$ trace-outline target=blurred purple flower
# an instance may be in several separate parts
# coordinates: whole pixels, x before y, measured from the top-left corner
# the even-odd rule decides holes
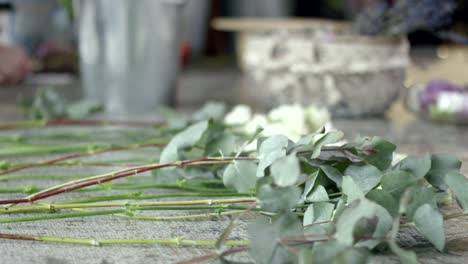
[[[427,111],[428,107],[432,104],[436,103],[437,99],[442,92],[466,93],[468,92],[468,91],[460,86],[458,86],[447,81],[439,80],[434,80],[427,85],[426,88],[419,91],[418,96],[421,108],[423,111]]]

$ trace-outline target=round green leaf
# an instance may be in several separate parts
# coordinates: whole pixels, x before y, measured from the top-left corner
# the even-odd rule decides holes
[[[428,204],[424,204],[415,211],[414,218],[414,222],[418,231],[423,235],[440,251],[442,251],[445,245],[445,232],[444,228],[443,217],[440,212]]]
[[[233,163],[227,166],[224,172],[223,177],[223,182],[226,187],[230,187],[234,188],[239,192],[248,192],[251,188],[255,187],[256,181],[257,180],[256,175],[257,165],[252,161],[234,161]]]
[[[271,166],[270,171],[275,183],[279,186],[283,187],[292,185],[296,183],[300,175],[300,170],[299,161],[294,153],[290,155],[282,158],[275,161]]]

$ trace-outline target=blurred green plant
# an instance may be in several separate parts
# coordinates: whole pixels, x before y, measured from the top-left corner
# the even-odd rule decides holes
[[[52,88],[38,88],[33,98],[27,98],[19,97],[17,101],[18,106],[25,112],[30,119],[39,120],[45,120],[65,118],[76,119],[84,118],[103,110],[102,105],[92,100],[82,100],[69,104],[67,102],[64,97],[59,94]]]

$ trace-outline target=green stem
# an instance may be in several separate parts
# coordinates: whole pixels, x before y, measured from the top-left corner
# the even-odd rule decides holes
[[[206,206],[157,206],[126,209],[96,210],[93,211],[74,208],[75,212],[57,213],[54,208],[47,209],[50,214],[44,215],[39,215],[3,218],[0,219],[0,224],[38,221],[71,218],[110,215],[143,220],[166,221],[173,220],[193,219],[232,214],[245,211],[244,209],[222,212],[198,214],[194,214],[179,216],[165,216],[161,217],[141,216],[137,216],[133,215],[133,212],[138,211],[174,211],[191,210],[189,211],[198,210],[226,210],[231,209],[231,205],[210,205]],[[30,212],[41,212],[39,211],[27,211]]]
[[[46,215],[39,215],[20,217],[4,218],[0,219],[0,223],[4,224],[7,223],[28,222],[33,221],[37,221],[57,219],[70,218],[83,217],[92,216],[107,215],[112,214],[125,213],[125,209],[116,209],[114,210],[109,210],[91,211],[81,212],[61,213],[57,213]]]
[[[84,238],[57,237],[51,236],[23,235],[0,233],[0,239],[21,240],[39,241],[46,242],[51,242],[69,244],[80,244],[96,246],[104,245],[139,244],[152,244],[167,245],[190,246],[213,246],[216,244],[216,240],[187,240],[182,238],[164,239],[106,239]],[[246,246],[251,244],[251,242],[247,240],[230,240],[226,241],[226,245],[231,246]]]
[[[236,193],[235,190],[216,187],[208,188],[202,186],[208,185],[208,183],[204,184],[203,182],[198,183],[194,180],[189,182],[171,183],[163,183],[159,184],[149,183],[122,183],[109,185],[103,184],[102,186],[90,187],[74,190],[74,192],[98,192],[106,190],[133,190],[156,189],[170,189],[190,191],[208,194],[215,193],[211,196],[216,196],[216,193],[224,193],[225,195],[217,195],[219,196],[247,196],[250,194],[242,193]],[[25,186],[20,186],[0,188],[0,193],[18,193],[31,194],[37,192],[41,192],[45,190],[34,185],[27,185]],[[170,196],[170,193],[168,197],[163,194],[162,196],[157,195],[153,198],[174,197],[178,196]],[[209,195],[192,195],[195,197],[205,197],[203,196],[212,197]],[[146,198],[148,199],[152,198],[151,196]],[[212,182],[212,184],[216,184],[216,182]],[[192,196],[188,194],[184,196]]]
[[[40,127],[44,127],[47,123],[47,121],[45,120],[29,120],[25,121],[21,121],[9,123],[1,123],[0,125],[0,129],[23,128]]]
[[[63,166],[103,166],[124,167],[130,167],[142,165],[143,164],[131,164],[123,162],[101,161],[91,162],[76,160],[69,160],[69,161],[50,164],[46,164],[24,163],[19,163],[11,164],[12,168],[21,167],[28,167],[32,166],[37,167]]]
[[[122,183],[124,184],[113,184],[109,186],[97,187],[89,187],[77,190],[75,191],[89,192],[93,192],[105,190],[106,188],[114,190],[131,190],[154,189],[172,189],[192,191],[199,192],[209,193],[218,192],[232,193],[236,191],[231,189],[219,188],[208,188],[200,187],[196,185],[192,186],[186,184],[170,183],[153,184],[153,183],[132,184],[128,184]]]
[[[63,175],[43,174],[13,174],[11,175],[4,175],[0,177],[0,181],[20,180],[41,179],[41,180],[48,179],[58,180],[63,179],[80,178],[84,178],[92,176],[93,175],[85,174],[82,175],[78,174]]]
[[[342,192],[338,192],[334,193],[328,194],[329,197],[333,197],[342,196]]]
[[[20,121],[5,123],[0,123],[0,129],[11,129],[26,128],[37,127],[60,126],[114,126],[139,127],[163,127],[167,125],[166,121],[153,122],[125,120],[105,120],[67,119],[57,119],[47,120],[41,119],[43,120],[32,120]]]
[[[132,199],[133,200],[143,200],[156,199],[178,197],[237,197],[235,196],[243,197],[247,197],[253,194],[245,193],[230,192],[210,193],[183,192],[171,193],[160,194],[154,195],[143,195],[143,192],[133,192],[129,193],[112,195],[87,198],[82,199],[63,202],[60,204],[81,203],[86,203],[107,201],[120,200]]]
[[[141,192],[135,192],[120,194],[113,195],[101,196],[87,198],[62,202],[60,203],[63,204],[86,203],[99,202],[108,201],[119,200],[132,199],[134,200],[142,196],[143,192],[139,191]]]
[[[100,146],[96,147],[96,145],[88,145],[86,152],[70,154],[65,156],[60,157],[46,160],[38,161],[39,162],[25,164],[22,166],[18,166],[1,171],[0,170],[0,175],[3,175],[21,170],[39,166],[49,165],[73,159],[81,158],[104,153],[111,152],[126,150],[136,149],[148,147],[160,147],[164,145],[164,144],[149,142],[151,143],[134,144],[130,145],[118,146]]]
[[[444,220],[448,220],[457,218],[461,217],[468,216],[468,210],[467,212],[453,213],[455,214],[446,215],[444,216]]]
[[[121,217],[141,220],[162,221],[186,220],[190,220],[203,218],[216,217],[228,215],[239,214],[245,212],[244,210],[237,210],[233,211],[221,212],[210,213],[192,214],[188,215],[166,216],[154,216],[136,215],[132,215],[132,216],[125,214],[115,214],[115,216]]]
[[[48,212],[63,209],[92,208],[105,208],[114,207],[137,208],[147,207],[170,206],[178,206],[213,205],[217,205],[243,203],[256,202],[256,198],[248,197],[244,197],[242,198],[220,199],[189,200],[187,201],[163,201],[141,202],[111,202],[89,203],[85,204],[81,203],[69,204],[55,204],[51,203],[30,205],[26,206],[4,207],[0,207],[0,214],[22,213],[29,212],[39,212],[43,211]]]
[[[0,142],[5,143],[28,143],[47,140],[67,140],[80,141],[89,140],[94,141],[98,139],[100,140],[105,140],[109,142],[111,140],[122,143],[122,140],[133,140],[137,138],[141,140],[144,139],[148,140],[154,137],[155,135],[154,131],[149,132],[144,130],[138,131],[121,130],[117,131],[113,130],[112,134],[106,133],[98,133],[94,130],[92,131],[75,132],[67,133],[46,133],[42,134],[30,133],[19,133],[12,135],[0,136]]]
[[[87,151],[90,147],[90,145],[79,144],[69,145],[47,145],[32,145],[16,146],[0,150],[0,157],[23,156],[29,155],[46,154],[58,153],[67,152],[78,152]]]
[[[36,192],[40,190],[37,186],[33,185],[25,185],[27,186],[11,187],[0,188],[0,193],[3,194],[7,193],[10,194],[15,193],[19,193],[30,194]]]
[[[228,164],[235,160],[256,160],[256,158],[248,157],[206,157],[204,158],[194,159],[161,164],[151,164],[143,166],[139,166],[104,174],[82,179],[72,181],[51,187],[47,189],[30,195],[24,198],[14,199],[0,200],[0,204],[12,204],[25,203],[47,198],[66,192],[91,186],[111,181],[125,177],[133,176],[143,172],[161,169],[161,168],[205,165]]]

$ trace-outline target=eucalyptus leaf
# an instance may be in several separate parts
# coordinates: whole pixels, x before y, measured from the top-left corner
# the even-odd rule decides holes
[[[426,176],[427,181],[433,186],[442,190],[446,190],[448,186],[445,182],[445,176],[449,173],[454,171],[458,172],[460,170],[461,164],[459,160],[448,154],[439,153],[441,154],[433,154],[431,157],[431,168],[429,172]]]
[[[331,220],[331,219],[335,206],[334,204],[325,202],[318,202],[316,203],[310,204],[304,214],[303,223],[304,226],[327,221]]]
[[[10,169],[12,165],[11,164],[10,162],[3,160],[1,160],[0,163],[0,171],[5,170],[6,170]]]
[[[225,104],[218,102],[206,102],[208,103],[204,104],[202,108],[194,113],[192,117],[193,120],[198,121],[208,120],[211,119],[220,120],[225,117],[224,116],[226,111],[226,107]]]
[[[446,175],[446,182],[447,184],[454,193],[456,197],[457,201],[464,211],[467,212],[468,210],[468,179],[463,175],[457,172],[451,172]]]
[[[331,241],[317,243],[313,248],[309,254],[306,254],[306,252],[302,253],[301,256],[303,259],[303,263],[326,264],[333,263],[333,261],[337,260],[337,256],[341,253],[348,249],[348,246],[336,240],[329,240]],[[304,258],[307,257],[307,259]]]
[[[160,159],[160,164],[175,162],[182,160],[181,159],[178,153],[182,150],[193,147],[202,137],[208,128],[208,121],[201,121],[190,126],[186,129],[180,132],[175,136],[172,139],[164,149],[161,154]],[[157,176],[157,182],[171,182],[175,181],[184,177],[184,172],[177,168],[172,167],[170,168],[163,168],[159,170],[155,171],[153,175]]]
[[[361,198],[356,200],[349,204],[347,208],[342,212],[336,223],[336,239],[344,245],[351,246],[354,242],[354,230],[359,221],[364,218],[373,218],[376,214],[377,207],[376,204],[364,198]]]
[[[348,162],[357,163],[365,161],[365,159],[359,155],[355,154],[350,150],[343,148],[336,148],[336,149],[324,151],[321,152],[319,157],[318,157],[320,160],[329,161]]]
[[[313,145],[313,141],[317,135],[321,134],[325,132],[325,130],[323,127],[321,128],[315,132],[308,134],[302,137],[297,141],[296,146],[304,146]]]
[[[391,215],[395,217],[398,216],[399,204],[398,200],[396,199],[391,195],[385,191],[381,189],[374,189],[367,194],[366,197],[368,199],[375,202],[386,209]]]
[[[160,163],[165,163],[174,162],[179,160],[179,150],[191,147],[197,143],[208,128],[208,121],[201,121],[190,126],[186,129],[180,132],[175,136],[172,139],[164,149],[161,154]]]
[[[399,247],[395,241],[391,241],[387,244],[389,244],[391,251],[399,257],[402,264],[419,264],[418,260],[417,259],[416,254],[412,251],[405,250]]]
[[[257,263],[265,264],[276,263],[280,264],[285,263],[295,263],[298,261],[297,257],[288,250],[278,243],[283,238],[290,236],[297,236],[302,234],[302,226],[298,218],[293,213],[286,213],[271,222],[270,219],[265,217],[258,217],[256,221],[248,227],[248,231],[251,237],[255,238],[250,249],[250,253]]]
[[[347,200],[343,195],[338,201],[336,205],[336,208],[333,217],[333,221],[336,222],[340,217],[343,212],[347,207]]]
[[[238,141],[238,137],[236,136],[232,133],[223,131],[222,133],[209,141],[207,144],[205,152],[206,157],[207,156],[212,156],[216,154],[220,154],[223,156],[227,156],[231,154],[236,152],[236,151],[239,146]]]
[[[418,179],[408,172],[399,170],[394,170],[396,171],[391,171],[384,174],[382,178],[381,185],[383,190],[397,198],[399,198],[406,189],[410,186],[416,183]]]
[[[372,237],[377,238],[385,238],[391,229],[392,228],[393,218],[385,208],[379,205],[376,205],[375,215],[376,215],[377,220],[377,224],[372,234]],[[356,243],[357,248],[358,247],[366,247],[369,249],[373,249],[378,245],[383,241],[381,241],[377,239],[369,239],[371,240],[366,240]]]
[[[336,264],[356,264],[367,263],[368,257],[369,257],[369,253],[366,249],[362,248],[357,248],[353,247],[346,250],[337,255],[336,259],[331,263]]]
[[[424,177],[429,171],[431,168],[431,159],[430,155],[427,154],[421,157],[413,156],[409,156],[404,159],[397,164],[396,168],[400,169],[398,170],[406,171],[412,174],[414,177],[419,179]]]
[[[251,188],[255,187],[256,181],[257,180],[256,176],[256,172],[257,166],[254,161],[234,161],[233,163],[227,166],[224,172],[223,177],[223,182],[226,187],[230,187],[234,188],[239,192],[249,192]]]
[[[271,136],[261,142],[258,151],[258,155],[259,163],[257,171],[257,177],[263,177],[265,174],[265,169],[269,166],[275,161],[286,156],[286,150],[288,146],[289,142],[288,138],[284,136]]]
[[[315,187],[311,194],[307,196],[306,201],[307,202],[311,203],[318,202],[325,202],[329,201],[329,197],[327,192],[325,188],[321,185],[317,185],[319,186]]]
[[[343,174],[337,169],[331,166],[325,165],[324,165],[320,167],[320,168],[329,179],[336,183],[337,186],[340,187],[342,183]]]
[[[420,207],[425,204],[429,204],[431,207],[435,208],[437,207],[435,194],[433,190],[427,187],[419,185],[414,185],[416,186],[411,186],[408,190],[408,192],[410,196],[406,209],[406,215],[409,219],[413,219],[414,214],[416,210]]]
[[[397,147],[395,145],[379,137],[373,137],[370,141],[365,144],[364,148],[371,148],[373,151],[366,157],[366,161],[370,164],[378,168],[379,170],[384,171],[391,165],[393,158],[393,153]]]
[[[363,193],[367,193],[379,184],[381,180],[382,176],[382,172],[377,168],[371,165],[365,165],[361,166],[355,165],[351,165],[347,167],[343,175],[349,176],[353,179],[354,183],[356,183],[363,192]]]
[[[443,217],[439,211],[428,204],[424,204],[415,211],[414,218],[414,222],[416,227],[418,231],[428,239],[439,251],[443,250],[445,246],[445,232],[444,228]]]
[[[299,188],[295,186],[283,187],[274,187],[270,185],[264,185],[259,188],[257,196],[261,207],[264,210],[274,212],[278,211],[282,211],[290,209],[296,205],[300,199],[301,192]]]
[[[36,92],[31,106],[28,110],[30,118],[33,119],[51,119],[62,118],[66,116],[66,103],[64,98],[60,95],[52,88],[39,88]]]
[[[322,148],[326,145],[335,143],[342,139],[343,135],[344,135],[343,132],[339,131],[330,131],[322,136],[314,145],[313,152],[311,156],[311,159],[315,159],[315,158],[319,157]]]
[[[319,171],[318,170],[316,171],[310,175],[307,180],[304,187],[304,190],[301,196],[301,203],[305,201],[306,198],[312,190],[315,184],[315,182],[318,176]]]
[[[162,107],[158,107],[157,111],[159,115],[160,115],[162,119],[167,121],[167,127],[170,129],[177,129],[177,130],[185,128],[188,124],[189,123],[188,118],[185,114],[176,111],[170,108],[165,106],[160,106]]]
[[[361,189],[354,181],[351,177],[352,176],[344,176],[343,178],[342,187],[342,191],[347,197],[347,199],[348,203],[349,203],[357,199],[363,198],[365,194],[364,193]]]
[[[300,170],[299,161],[294,152],[292,154],[274,161],[271,166],[270,171],[275,183],[279,186],[284,187],[292,185],[296,183],[300,175]]]
[[[326,228],[330,226],[332,224],[327,223],[323,223],[321,224],[314,224],[306,226],[304,226],[304,234],[305,236],[309,235],[314,236],[324,236],[328,234],[329,233]]]
[[[298,264],[308,264],[313,263],[313,253],[312,249],[307,248],[303,248],[299,253],[299,255]]]
[[[88,117],[90,115],[99,112],[103,110],[103,105],[96,101],[90,100],[81,100],[79,101],[69,105],[66,109],[66,115],[68,118],[77,119]]]

